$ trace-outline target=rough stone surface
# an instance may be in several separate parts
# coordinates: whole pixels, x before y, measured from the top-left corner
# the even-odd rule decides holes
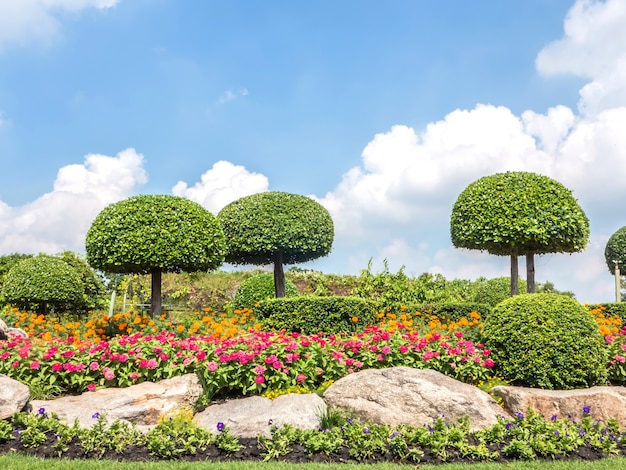
[[[136,424],[139,429],[145,430],[155,426],[160,416],[184,407],[193,407],[202,393],[202,388],[196,374],[188,374],[183,376],[175,377],[155,383],[145,382],[126,388],[109,388],[93,392],[89,392],[76,396],[67,396],[53,400],[34,400],[30,402],[33,412],[43,407],[47,413],[55,413],[68,424],[72,425],[77,418],[80,426],[91,427],[94,422],[93,414],[97,413],[105,414],[108,422],[112,422],[117,419]]]
[[[27,404],[30,397],[30,392],[28,387],[20,382],[10,378],[4,375],[0,374],[0,419],[5,419],[10,417],[14,414],[24,409]]]
[[[6,340],[8,337],[8,327],[4,321],[0,318],[0,340]]]
[[[289,424],[302,429],[316,429],[320,423],[320,418],[326,411],[326,404],[317,394],[288,394],[280,396],[273,400],[258,396],[229,400],[222,404],[211,405],[194,417],[194,423],[215,432],[218,422],[223,422],[234,435],[241,437],[256,437],[261,434],[269,437],[271,426],[276,425],[280,427],[284,424]]]
[[[490,395],[475,387],[448,377],[436,371],[416,369],[407,367],[396,367],[387,369],[370,369],[351,374],[333,383],[323,395],[328,406],[350,410],[357,417],[376,423],[393,425],[406,424],[417,426],[428,424],[443,415],[447,421],[454,422],[465,415],[469,416],[471,429],[481,429],[497,423],[497,416],[508,416],[507,412],[500,407]]]
[[[623,428],[626,424],[626,388],[614,386],[597,386],[586,389],[564,390],[546,390],[522,387],[504,386],[499,386],[492,389],[492,393],[502,398],[506,408],[512,412],[525,412],[529,407],[541,414],[548,419],[554,415],[563,418],[570,417],[575,420],[579,420],[583,414],[583,407],[589,407],[591,415],[595,420],[604,421],[612,417],[617,419]]]

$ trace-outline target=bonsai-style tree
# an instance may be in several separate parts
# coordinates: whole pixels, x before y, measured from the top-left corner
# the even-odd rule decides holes
[[[621,275],[623,275],[625,271],[626,261],[626,225],[616,231],[609,239],[605,247],[605,260],[609,271],[617,276],[616,263],[620,270],[620,276],[616,278],[616,300],[621,301]]]
[[[86,240],[87,261],[93,268],[109,273],[126,273],[151,274],[151,310],[153,317],[162,313],[161,287],[162,272],[204,271],[214,269],[222,264],[226,248],[223,232],[216,218],[208,211],[198,204],[182,197],[166,195],[140,195],[123,200],[105,207],[96,217],[87,233]]]
[[[74,269],[80,277],[84,292],[84,309],[102,309],[106,303],[106,288],[103,280],[98,274],[87,262],[83,257],[71,251],[63,251],[56,256],[64,261]]]
[[[84,307],[84,293],[82,280],[76,270],[60,258],[41,254],[40,255],[26,258],[14,265],[7,274],[2,289],[2,295],[7,302],[17,307],[25,310],[36,309],[38,313],[43,314],[50,312],[75,311]]]
[[[589,221],[570,191],[560,183],[548,177],[529,172],[506,172],[484,177],[470,184],[458,197],[452,209],[450,228],[452,242],[455,247],[483,250],[496,255],[510,255],[511,265],[511,295],[517,294],[518,265],[517,256],[526,255],[527,281],[527,291],[532,294],[535,289],[534,255],[549,253],[570,253],[582,251],[587,245],[589,237]]]
[[[217,216],[222,225],[226,238],[228,247],[226,261],[233,264],[251,264],[255,265],[274,264],[274,280],[276,297],[285,297],[284,264],[301,263],[327,255],[331,249],[334,237],[334,226],[331,216],[325,208],[315,201],[305,196],[282,192],[264,192],[240,198],[223,208]]]

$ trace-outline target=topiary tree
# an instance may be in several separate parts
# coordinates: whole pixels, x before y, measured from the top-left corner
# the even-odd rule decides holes
[[[476,286],[473,298],[475,302],[487,304],[493,307],[504,300],[510,297],[511,293],[510,292],[511,281],[509,277],[504,276],[485,280]],[[518,287],[523,290],[526,288],[526,282],[522,279],[518,279]]]
[[[496,306],[484,321],[482,334],[485,346],[491,350],[495,366],[494,372],[513,384],[548,389],[563,389],[586,388],[607,382],[607,351],[596,320],[583,305],[569,297],[557,294],[523,294],[505,300]]]
[[[470,184],[458,197],[452,209],[450,228],[452,242],[454,247],[483,250],[496,255],[509,255],[511,262],[511,295],[517,294],[518,265],[517,256],[526,255],[527,281],[528,293],[535,291],[534,255],[549,253],[570,253],[582,251],[587,245],[589,237],[589,221],[570,191],[558,182],[548,177],[529,172],[507,172],[484,177]]]
[[[34,307],[38,313],[45,314],[51,311],[57,312],[80,309],[84,306],[84,293],[82,280],[74,268],[59,258],[47,255],[41,254],[37,256],[26,258],[14,265],[7,274],[2,289],[2,294],[6,301],[19,308],[28,310]]]
[[[208,211],[198,204],[182,197],[166,195],[140,195],[123,200],[105,207],[96,217],[87,233],[86,240],[87,261],[93,268],[110,273],[134,273],[151,274],[151,311],[153,315],[160,315],[162,310],[161,293],[161,278],[163,272],[174,272],[212,270],[219,266],[223,261],[226,248],[223,232],[216,218]]]
[[[283,264],[301,263],[327,255],[331,249],[334,236],[334,226],[331,216],[325,208],[315,201],[307,197],[295,194],[280,192],[264,192],[240,198],[224,207],[217,216],[221,223],[227,240],[228,251],[225,261],[235,264],[247,264],[262,265],[274,263],[274,280],[276,297],[285,297],[285,281]]]
[[[239,309],[248,308],[253,309],[255,304],[263,300],[271,299],[275,297],[275,288],[274,277],[272,273],[261,273],[244,280],[238,287],[234,297],[233,305],[235,309]],[[285,281],[285,297],[293,297],[298,295],[298,290],[294,283],[287,278]]]

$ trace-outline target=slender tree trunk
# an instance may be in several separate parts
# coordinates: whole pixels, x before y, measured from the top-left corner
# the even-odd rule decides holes
[[[518,259],[516,254],[511,254],[510,261],[510,274],[511,292],[511,296],[517,295],[519,293],[518,288],[518,278],[519,274],[518,267]]]
[[[527,293],[535,293],[535,272],[534,257],[534,253],[526,253],[526,265],[527,277],[526,275],[527,283]]]
[[[162,311],[162,300],[161,287],[162,273],[160,268],[155,268],[151,270],[151,313],[153,318],[161,316]]]
[[[282,251],[278,250],[279,251],[274,252],[274,274],[275,294],[277,298],[281,298],[285,297],[285,280],[283,268],[283,260]]]

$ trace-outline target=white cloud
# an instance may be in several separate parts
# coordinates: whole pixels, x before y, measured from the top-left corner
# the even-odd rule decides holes
[[[84,237],[91,223],[99,211],[108,204],[131,196],[147,179],[143,164],[143,156],[128,148],[114,157],[94,154],[87,155],[83,164],[69,165],[60,169],[51,192],[45,194],[29,204],[13,208],[0,200],[0,253],[20,252],[25,253],[55,253],[67,249],[80,252],[84,251]]]
[[[568,13],[564,24],[565,36],[561,39],[553,42],[543,49],[536,58],[537,71],[545,75],[570,74],[591,79],[580,91],[581,99],[578,107],[585,113],[595,113],[611,107],[626,106],[626,47],[626,3],[622,0],[608,0],[604,2],[596,0],[578,0]]]
[[[61,24],[57,17],[60,12],[77,12],[89,8],[106,9],[114,6],[122,0],[0,0],[0,50],[7,44],[12,43],[25,44],[31,42],[41,42],[47,44],[59,37]]]
[[[182,196],[197,202],[215,214],[229,203],[244,196],[266,191],[268,190],[269,184],[267,177],[261,174],[248,171],[245,167],[225,161],[217,161],[212,168],[201,175],[201,181],[190,187],[184,181],[179,181],[172,189],[173,195]]]
[[[224,104],[234,100],[240,97],[244,97],[248,95],[248,91],[247,88],[242,88],[235,91],[231,89],[224,92],[224,93],[218,100],[217,104]]]

